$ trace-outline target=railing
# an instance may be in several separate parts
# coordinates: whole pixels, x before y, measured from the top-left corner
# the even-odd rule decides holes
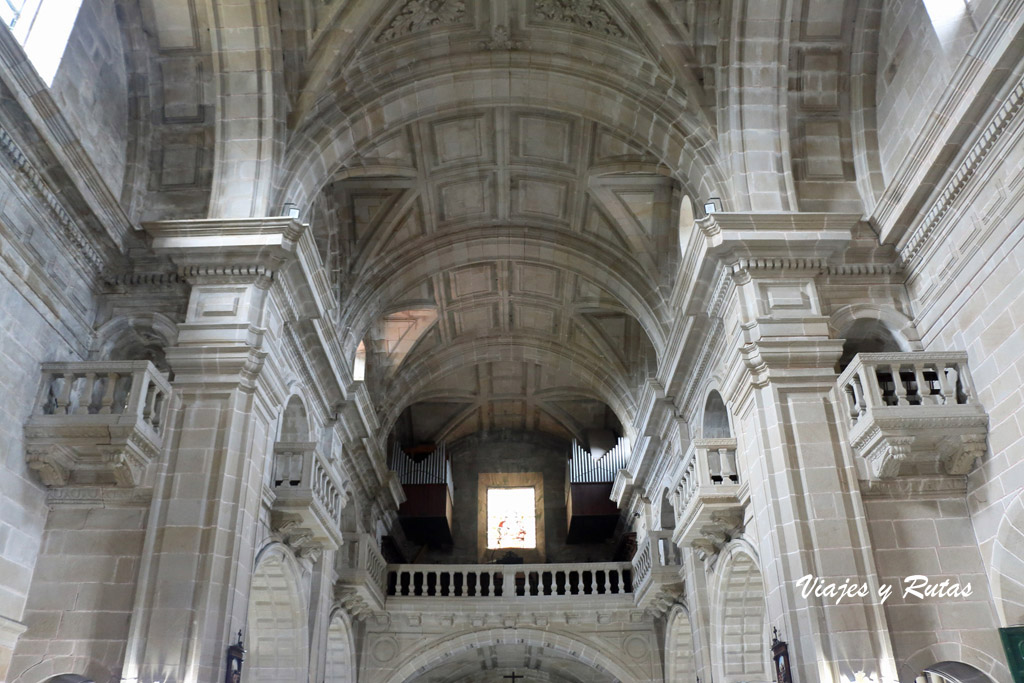
[[[375,536],[362,533],[351,537],[347,537],[338,554],[336,596],[353,613],[367,613],[383,608],[387,576],[387,564],[380,551]]]
[[[39,410],[42,415],[119,415],[137,417],[156,434],[160,433],[165,406],[170,393],[170,385],[149,361],[102,361],[98,362],[44,363],[41,368],[45,379]]]
[[[523,564],[489,565],[392,565],[388,567],[387,596],[392,597],[499,598],[516,598],[591,595],[630,595],[633,591],[631,563],[589,563],[585,564]]]
[[[276,495],[275,507],[284,512],[298,513],[302,518],[303,526],[312,527],[319,537],[325,536],[334,540],[334,546],[340,541],[340,530],[344,500],[338,483],[317,450],[317,444],[310,442],[287,443],[279,441],[274,448],[273,488]]]
[[[610,483],[614,481],[619,470],[625,468],[627,460],[630,454],[628,440],[621,437],[613,448],[598,458],[593,458],[590,452],[586,450],[574,440],[572,446],[572,450],[567,467],[567,482],[571,484],[586,483]]]
[[[701,486],[709,487],[739,484],[739,478],[736,462],[736,440],[729,438],[695,439],[694,448],[686,462],[675,493],[674,507],[677,519],[681,518]]]
[[[909,406],[964,405],[978,403],[968,371],[966,353],[934,353],[912,352],[900,353],[859,354],[839,378],[839,385],[848,402],[850,425],[855,425],[873,408]]]
[[[667,568],[677,573],[682,561],[680,549],[671,541],[672,531],[658,531],[649,533],[632,560],[634,580],[638,591],[662,569]]]
[[[978,399],[968,370],[966,352],[905,352],[905,353],[858,354],[837,381],[840,398],[845,404],[851,449],[865,460],[871,477],[881,479],[902,475],[967,474],[986,449],[988,418]]]
[[[149,361],[97,361],[97,362],[42,363],[43,382],[33,413],[25,425],[26,461],[47,486],[83,485],[132,487],[140,484],[146,467],[161,452],[163,424],[170,401],[171,387],[165,377]]]
[[[445,444],[441,443],[436,449],[424,458],[417,461],[403,451],[399,445],[395,444],[391,454],[389,465],[390,469],[396,472],[402,485],[435,484],[447,484],[450,495],[454,496],[454,489],[450,459],[447,455]]]

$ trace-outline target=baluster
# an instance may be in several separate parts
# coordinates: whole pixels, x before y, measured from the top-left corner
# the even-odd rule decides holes
[[[938,365],[936,368],[938,375],[938,381],[940,389],[941,404],[956,404],[960,402],[957,393],[957,387],[958,373],[955,366],[951,364],[947,364],[945,368],[940,371]]]
[[[108,372],[107,376],[105,389],[101,398],[99,408],[96,414],[111,414],[114,400],[114,393],[119,377],[118,373],[114,372]]]
[[[722,470],[723,480],[727,479],[734,483],[738,483],[738,473],[736,463],[736,453],[735,449],[723,449],[719,451],[721,461],[723,466]]]
[[[901,373],[901,366],[897,364],[890,365],[893,380],[897,407],[898,406],[911,405],[911,399],[913,396],[908,390],[908,386],[904,382]]]
[[[92,394],[95,378],[95,373],[86,373],[80,384],[81,389],[78,393],[78,404],[74,414],[81,415],[89,414],[89,407],[92,400]]]

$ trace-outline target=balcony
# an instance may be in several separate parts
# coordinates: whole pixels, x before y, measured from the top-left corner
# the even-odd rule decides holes
[[[872,477],[878,480],[909,475],[964,475],[972,469],[975,459],[985,452],[988,419],[978,400],[968,371],[966,353],[908,353],[859,354],[838,379],[838,389],[846,401],[850,444],[856,454],[866,460]]]
[[[673,535],[673,542],[680,546],[691,545],[706,555],[716,553],[732,536],[742,522],[743,492],[736,464],[736,440],[731,438],[697,439],[684,464],[680,478],[673,492],[673,505],[676,515],[676,525]]]
[[[385,594],[388,567],[379,549],[374,536],[363,533],[350,540],[346,540],[338,553],[337,568],[337,580],[335,584],[335,597],[353,616],[362,617],[384,608]]]
[[[668,609],[683,591],[683,579],[681,573],[682,556],[678,546],[671,541],[672,532],[666,531],[651,532],[638,549],[632,560],[636,606],[661,613]]]
[[[329,464],[324,461],[313,442],[287,443],[280,442],[275,445],[274,456],[273,489],[275,496],[273,508],[276,529],[288,533],[290,545],[313,544],[335,550],[342,544],[341,517],[344,501],[341,486]]]
[[[163,425],[171,392],[170,383],[149,361],[104,361],[97,362],[46,363],[41,366],[44,382],[33,413],[25,425],[26,457],[29,467],[37,472],[45,485],[55,488],[72,485],[134,487],[140,485],[146,466],[158,456],[163,446]]]
[[[479,599],[489,601],[528,600],[540,605],[553,598],[562,597],[570,600],[582,596],[623,596],[631,606],[633,602],[632,564],[623,562],[560,564],[389,565],[387,576],[387,597],[392,598],[410,598]]]

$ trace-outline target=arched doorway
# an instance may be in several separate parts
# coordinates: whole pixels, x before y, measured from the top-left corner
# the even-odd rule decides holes
[[[300,589],[300,574],[290,554],[280,545],[271,545],[262,553],[252,578],[249,597],[247,642],[250,648],[245,667],[245,679],[251,683],[307,683],[309,655],[306,610]]]
[[[729,683],[766,683],[771,680],[768,650],[768,633],[765,591],[761,573],[753,557],[742,551],[734,551],[727,557],[723,557],[724,567],[719,587],[717,605],[712,633],[717,646],[712,649],[718,655],[713,657],[718,674],[716,679]]]
[[[329,626],[327,640],[327,652],[325,674],[325,683],[352,683],[355,679],[354,665],[355,665],[353,640],[351,630],[347,621],[341,613],[335,613]]]

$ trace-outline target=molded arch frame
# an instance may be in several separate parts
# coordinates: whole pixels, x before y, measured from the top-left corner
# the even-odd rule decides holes
[[[336,623],[343,628],[344,645],[347,649],[348,663],[347,676],[340,679],[327,678],[334,683],[352,683],[357,680],[358,670],[358,659],[355,647],[355,641],[354,630],[351,617],[346,611],[339,606],[335,605],[330,614],[328,621],[328,631],[326,651],[329,660],[332,648],[331,633],[335,628]],[[329,664],[325,664],[325,677],[329,672]]]
[[[385,683],[407,683],[412,677],[429,669],[453,655],[479,648],[485,644],[520,644],[538,646],[553,650],[610,674],[621,681],[636,681],[629,665],[612,658],[601,645],[588,643],[577,636],[561,632],[544,631],[532,628],[517,627],[512,629],[496,628],[463,632],[435,641],[421,648],[404,659],[390,676],[385,679]]]
[[[709,590],[711,612],[710,643],[710,653],[716,680],[726,680],[722,652],[725,645],[723,636],[725,632],[725,603],[727,596],[727,584],[737,563],[741,561],[749,561],[760,577],[762,589],[762,612],[765,632],[762,636],[765,658],[764,664],[766,673],[770,672],[768,653],[768,635],[767,630],[770,623],[767,602],[767,590],[764,585],[763,573],[758,552],[748,540],[742,537],[731,541],[721,550],[715,565],[716,574],[715,579]]]
[[[104,681],[117,679],[113,671],[95,660],[79,656],[58,656],[52,658],[48,658],[27,670],[17,678],[13,679],[12,683],[91,683],[95,681]]]
[[[830,317],[828,324],[831,337],[837,339],[856,322],[863,320],[874,320],[881,324],[886,330],[890,332],[902,351],[920,351],[924,348],[913,322],[910,318],[888,306],[880,306],[876,304],[862,303],[843,306],[834,311]]]
[[[157,312],[140,312],[116,316],[99,327],[95,333],[93,347],[91,355],[99,360],[108,360],[113,352],[129,333],[144,332],[150,333],[159,339],[163,349],[176,344],[178,336],[178,326],[174,321],[164,314]]]
[[[1006,507],[996,533],[989,578],[999,625],[1007,626],[1024,622],[1024,492],[1020,492],[1012,499]]]
[[[280,405],[280,411],[275,431],[275,441],[310,441],[308,442],[319,441],[316,422],[308,407],[309,402],[305,393],[300,387],[293,385],[290,391]],[[286,416],[293,405],[297,405],[301,410],[304,417],[303,424],[306,434],[306,438],[299,439],[285,438],[284,431],[286,424]]]
[[[682,605],[675,605],[668,614],[666,620],[664,653],[665,669],[665,681],[689,681],[702,670],[700,659],[700,649],[695,639],[699,629],[695,629],[690,617],[690,612],[688,608]],[[681,671],[676,669],[677,655],[679,648],[679,644],[674,636],[684,636],[689,639],[684,643],[688,648],[688,653],[692,660],[692,666],[687,670]],[[677,634],[677,625],[681,625],[681,621],[685,623],[685,627]],[[684,649],[683,655],[688,654]]]
[[[256,642],[250,637],[253,631],[251,620],[253,580],[267,563],[279,563],[288,580],[287,582],[291,590],[292,614],[300,632],[300,642],[305,649],[305,658],[300,663],[308,672],[309,667],[308,612],[307,602],[303,593],[304,584],[303,571],[291,550],[280,541],[270,541],[258,552],[254,561],[249,583],[249,593],[246,616],[245,635],[250,644],[253,659],[256,654]],[[250,661],[246,663],[251,667],[255,662]]]
[[[923,672],[937,673],[957,683],[991,683],[995,680],[1010,680],[1010,672],[1001,661],[989,654],[959,642],[944,642],[933,644],[910,655],[901,664],[900,676],[909,675],[911,679]],[[996,647],[1000,647],[998,638],[993,638]],[[1001,648],[996,657],[1001,657],[1002,653]]]

